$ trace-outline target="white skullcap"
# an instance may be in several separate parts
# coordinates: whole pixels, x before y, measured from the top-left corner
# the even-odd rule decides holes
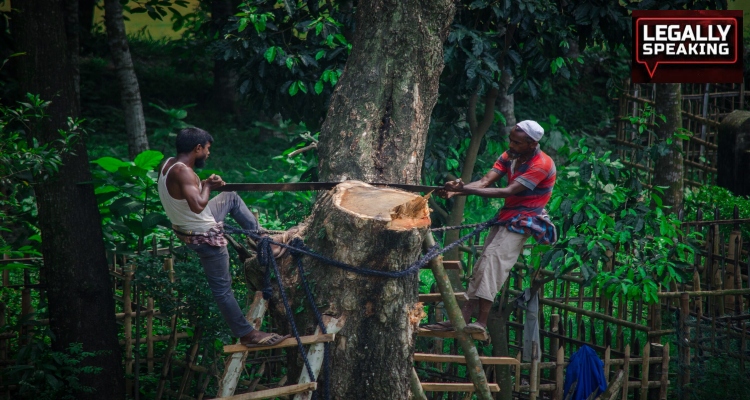
[[[516,126],[525,132],[532,139],[537,142],[541,139],[544,134],[544,130],[536,121],[530,120],[526,120],[519,122]]]

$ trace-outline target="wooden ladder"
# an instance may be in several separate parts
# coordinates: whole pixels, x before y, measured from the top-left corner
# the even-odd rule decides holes
[[[245,364],[248,353],[258,351],[297,346],[296,338],[288,338],[273,346],[263,346],[248,348],[244,345],[238,344],[224,346],[224,352],[231,355],[226,364],[224,374],[219,383],[218,398],[233,400],[268,399],[295,394],[294,400],[309,400],[313,391],[317,390],[317,382],[310,382],[306,367],[303,369],[297,384],[235,395],[235,391]],[[324,347],[325,343],[334,341],[335,335],[341,328],[344,322],[343,318],[336,319],[324,316],[324,323],[326,327],[327,334],[322,334],[319,327],[314,335],[300,337],[302,345],[311,345],[307,353],[309,362],[314,376],[318,376],[324,359]],[[267,309],[267,301],[262,297],[262,293],[258,291],[247,315],[248,320],[256,329],[260,328],[265,313]]]
[[[442,383],[420,382],[417,388],[421,388],[421,393],[415,393],[415,399],[426,399],[424,392],[461,392],[470,393],[478,390],[474,383]],[[446,304],[450,303],[456,307],[458,302],[468,301],[468,296],[463,292],[454,292],[449,284],[443,287],[440,293],[420,294],[419,302],[432,303],[442,301]],[[466,357],[462,355],[450,355],[436,354],[414,353],[414,362],[445,363],[451,363],[468,364]],[[450,269],[461,270],[460,261],[443,261],[438,258],[429,264],[436,278],[447,280],[447,276],[444,276],[446,270]],[[480,369],[483,365],[519,365],[519,361],[515,358],[509,357],[478,357]],[[420,328],[417,332],[418,336],[441,338],[456,338],[460,335],[455,331],[432,331]],[[468,335],[471,339],[486,341],[490,339],[486,331],[482,333],[475,333]],[[500,392],[499,385],[495,383],[486,383],[489,392]],[[418,381],[418,376],[415,369],[411,375]],[[414,392],[416,384],[411,384]]]

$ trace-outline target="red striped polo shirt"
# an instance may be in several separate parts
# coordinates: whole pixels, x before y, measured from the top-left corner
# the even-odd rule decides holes
[[[531,159],[520,165],[514,165],[518,163],[509,158],[506,151],[497,160],[492,169],[502,175],[508,175],[508,184],[514,181],[518,182],[527,188],[527,189],[505,199],[504,205],[499,212],[499,221],[509,221],[517,216],[526,217],[533,217],[541,215],[544,208],[549,202],[556,178],[556,170],[554,161],[537,147],[535,152]]]

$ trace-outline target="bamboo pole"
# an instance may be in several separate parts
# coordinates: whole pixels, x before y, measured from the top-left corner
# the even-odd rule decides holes
[[[559,334],[559,330],[560,314],[552,314],[550,317],[550,331],[555,334]],[[550,340],[550,354],[557,354],[559,347],[559,339],[552,337]]]
[[[194,336],[193,344],[189,352],[186,353],[185,364],[187,368],[183,374],[180,384],[180,387],[178,393],[178,398],[182,396],[188,389],[192,377],[193,371],[191,367],[193,367],[195,362],[197,352],[198,352],[203,331],[201,326],[197,325],[195,329]]]
[[[9,270],[5,269],[2,273],[2,283],[4,287],[6,287],[10,285],[9,278]],[[10,258],[8,254],[3,254],[3,260],[10,260]]]
[[[604,375],[605,379],[609,382],[609,378],[611,366],[611,349],[608,345],[605,350],[604,357]]]
[[[150,296],[147,301],[147,329],[146,336],[147,352],[147,356],[149,360],[147,365],[148,375],[152,374],[154,369],[154,364],[153,360],[154,356],[153,324],[154,304],[154,299]]]
[[[662,352],[662,360],[660,381],[661,383],[659,394],[659,400],[667,400],[669,377],[669,363],[670,359],[669,348],[669,343],[664,345]]]
[[[515,366],[515,376],[514,391],[516,392],[520,392],[521,371],[521,367],[520,363],[521,359],[521,353],[520,350],[517,354],[516,358],[519,362],[519,364]]]
[[[680,299],[680,311],[679,326],[682,337],[679,338],[680,347],[679,352],[680,356],[679,359],[681,372],[680,379],[680,388],[687,388],[690,382],[690,348],[685,344],[689,339],[687,332],[688,327],[687,327],[686,323],[689,311],[689,295],[686,293],[682,293]]]
[[[170,369],[170,364],[172,359],[172,355],[176,344],[177,326],[177,316],[176,314],[172,316],[171,327],[171,332],[169,342],[165,353],[162,371],[157,389],[156,400],[160,400],[162,398]]]
[[[556,353],[555,380],[555,391],[554,400],[563,400],[564,378],[564,363],[565,365],[564,356],[564,347],[558,347]]]
[[[133,381],[128,377],[132,375],[133,371],[132,348],[132,310],[131,287],[132,275],[129,271],[124,274],[123,289],[122,295],[123,299],[123,307],[124,317],[123,321],[125,346],[125,362],[126,384],[126,397],[132,397],[133,393]]]
[[[530,380],[530,387],[529,400],[536,400],[539,394],[538,389],[540,377],[539,370],[539,361],[537,355],[535,354],[537,350],[537,345],[536,341],[532,341],[532,359],[531,364],[529,382]]]
[[[648,398],[649,390],[648,391],[649,381],[650,365],[649,360],[651,348],[650,342],[646,344],[643,349],[641,380],[641,386],[640,399],[645,400]]]
[[[586,316],[611,323],[638,331],[648,332],[649,328],[645,326],[629,321],[616,318],[608,315],[593,311],[580,309],[576,307],[553,301],[548,299],[543,298],[538,300],[540,304],[552,306],[575,313],[579,313]],[[509,289],[509,293],[513,295],[520,295],[520,291]]]
[[[479,400],[492,400],[490,388],[476,348],[470,336],[463,331],[466,325],[454,294],[448,275],[443,267],[441,257],[438,257],[430,261],[430,266],[434,275],[440,291],[443,297],[443,302],[453,327],[455,328],[457,341],[462,349],[467,361],[467,370],[476,389],[476,394]],[[431,232],[428,232],[423,243],[425,249],[432,247],[436,244]]]
[[[420,380],[415,368],[412,368],[410,378],[410,383],[412,395],[412,400],[427,400],[427,398],[422,387]]]
[[[629,381],[630,361],[630,352],[631,354],[630,344],[625,346],[624,356],[624,360],[622,370],[624,373],[624,380],[625,384],[622,385],[622,399],[628,399],[628,394],[629,386],[627,383]]]
[[[307,355],[312,371],[312,375],[318,379],[320,375],[324,360],[325,350],[326,343],[314,343],[308,350]],[[345,324],[346,320],[345,316],[335,318],[324,316],[323,320],[328,334],[336,334],[342,329]],[[304,366],[298,380],[298,384],[304,384],[310,382],[308,371],[306,366]],[[311,392],[296,394],[293,400],[309,400],[313,397]],[[319,327],[315,331],[315,335],[323,334]],[[413,373],[416,374],[416,372],[413,367]]]

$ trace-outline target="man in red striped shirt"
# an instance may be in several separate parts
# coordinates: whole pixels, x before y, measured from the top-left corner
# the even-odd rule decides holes
[[[555,162],[539,148],[538,142],[544,134],[543,128],[536,121],[527,120],[518,123],[511,131],[509,137],[509,149],[499,157],[491,170],[480,180],[464,185],[460,180],[446,183],[443,194],[449,198],[455,195],[475,195],[492,198],[505,198],[505,203],[497,215],[501,224],[493,227],[486,238],[483,252],[477,263],[467,291],[469,299],[462,308],[464,318],[467,324],[478,306],[479,312],[477,322],[469,323],[464,331],[468,333],[485,332],[489,312],[495,297],[502,287],[529,237],[534,236],[538,243],[553,243],[556,239],[556,232],[544,209],[550,198],[556,178]],[[426,328],[436,330],[452,330],[449,321],[426,326]],[[509,184],[504,188],[489,187],[507,174]]]

